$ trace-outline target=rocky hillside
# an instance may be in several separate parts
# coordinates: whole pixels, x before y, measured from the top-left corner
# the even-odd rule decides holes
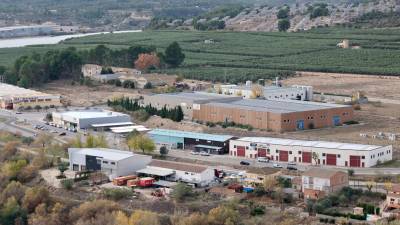
[[[400,0],[378,0],[365,3],[348,3],[334,4],[330,3],[322,6],[327,9],[326,14],[319,14],[320,11],[316,12],[316,8],[321,6],[309,3],[293,4],[289,6],[288,14],[285,20],[289,20],[290,24],[288,31],[293,31],[308,30],[314,27],[325,26],[332,26],[341,24],[358,23],[362,19],[368,19],[378,20],[382,19],[374,17],[387,17],[392,14],[398,17],[400,13]],[[277,16],[282,7],[256,7],[252,8],[247,8],[232,18],[228,17],[222,18],[225,22],[225,29],[239,31],[277,31],[279,20]],[[398,24],[392,24],[392,26],[398,26]]]

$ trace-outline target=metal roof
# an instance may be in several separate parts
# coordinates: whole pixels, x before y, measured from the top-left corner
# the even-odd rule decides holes
[[[174,137],[187,138],[197,139],[208,140],[213,141],[224,142],[234,137],[229,135],[223,135],[211,134],[192,132],[176,130],[160,129],[156,129],[149,132],[150,135],[172,136]]]
[[[170,169],[164,169],[148,167],[137,171],[136,172],[136,173],[140,173],[144,174],[160,176],[168,176],[174,174],[174,171]]]
[[[59,114],[63,116],[66,116],[78,119],[98,118],[112,117],[121,116],[128,116],[127,114],[119,113],[120,112],[107,111],[103,110],[105,111],[71,111],[59,112],[61,113],[56,112],[56,114]]]
[[[374,150],[382,147],[383,146],[369,145],[358,144],[344,143],[337,142],[317,141],[298,140],[292,139],[286,139],[266,137],[244,137],[237,140],[242,141],[244,141],[257,143],[261,143],[277,145],[294,146],[312,147],[317,148],[323,148],[334,149],[345,150],[368,151]]]
[[[171,93],[157,94],[157,96],[171,97],[178,98],[183,98],[185,99],[194,101],[199,100],[208,100],[225,98],[232,97],[230,96],[225,96],[213,93],[201,92],[177,92],[175,93]]]
[[[288,100],[282,100],[284,99],[276,100],[269,100],[247,99],[243,99],[234,101],[226,102],[210,102],[205,105],[218,106],[228,108],[237,108],[250,110],[257,111],[269,112],[278,113],[287,113],[308,111],[337,108],[351,107],[351,106],[335,104],[321,103],[304,101]]]
[[[140,132],[147,131],[151,130],[141,125],[136,125],[138,126],[130,126],[116,127],[112,127],[110,128],[113,133],[129,133],[135,130]]]
[[[97,124],[93,124],[90,126],[95,127],[108,127],[117,126],[128,125],[132,125],[135,123],[131,122],[121,122],[117,123],[109,123]]]
[[[195,148],[203,148],[212,149],[219,150],[223,147],[214,146],[206,145],[195,145]]]
[[[148,157],[150,156],[146,156],[132,153],[132,152],[113,149],[103,148],[69,148],[68,151],[69,153],[76,154],[87,155],[99,157],[110,160],[117,161],[132,157],[132,156],[139,157]]]
[[[60,96],[58,95],[53,95],[29,89],[23,88],[16,86],[8,84],[2,83],[0,83],[0,98],[3,97],[10,97],[8,98],[17,97],[49,97],[60,98]]]

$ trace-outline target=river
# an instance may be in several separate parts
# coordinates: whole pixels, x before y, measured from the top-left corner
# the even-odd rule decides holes
[[[69,35],[51,36],[46,36],[26,37],[22,38],[4,39],[0,39],[0,48],[5,48],[22,47],[32,45],[54,44],[56,44],[60,42],[61,41],[71,38],[83,37],[87,36],[111,33],[109,32],[100,32],[96,33],[76,34]],[[137,32],[141,32],[141,30],[130,30],[126,31],[116,31],[112,33],[126,33]]]

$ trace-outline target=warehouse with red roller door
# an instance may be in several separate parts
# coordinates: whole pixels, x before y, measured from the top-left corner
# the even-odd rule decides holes
[[[384,146],[344,143],[337,142],[315,141],[276,138],[263,137],[245,137],[230,141],[229,147],[231,156],[249,158],[266,157],[275,162],[295,162],[301,164],[336,166],[339,167],[371,167],[376,165],[378,161],[381,162],[392,160],[392,145]]]

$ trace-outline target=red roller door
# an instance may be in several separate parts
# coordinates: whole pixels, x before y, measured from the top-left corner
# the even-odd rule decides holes
[[[284,151],[280,150],[279,153],[279,161],[286,162],[288,161],[288,151]]]
[[[359,156],[350,156],[349,160],[350,162],[350,167],[360,167],[361,163],[361,157]]]
[[[312,163],[312,153],[310,152],[302,152],[302,162],[305,163]]]
[[[337,164],[336,165],[337,161],[336,163],[337,159],[336,154],[326,154],[326,165],[332,165],[336,166]]]
[[[241,157],[245,157],[245,147],[243,146],[237,146],[237,156]]]
[[[258,157],[266,157],[266,149],[258,149]]]

